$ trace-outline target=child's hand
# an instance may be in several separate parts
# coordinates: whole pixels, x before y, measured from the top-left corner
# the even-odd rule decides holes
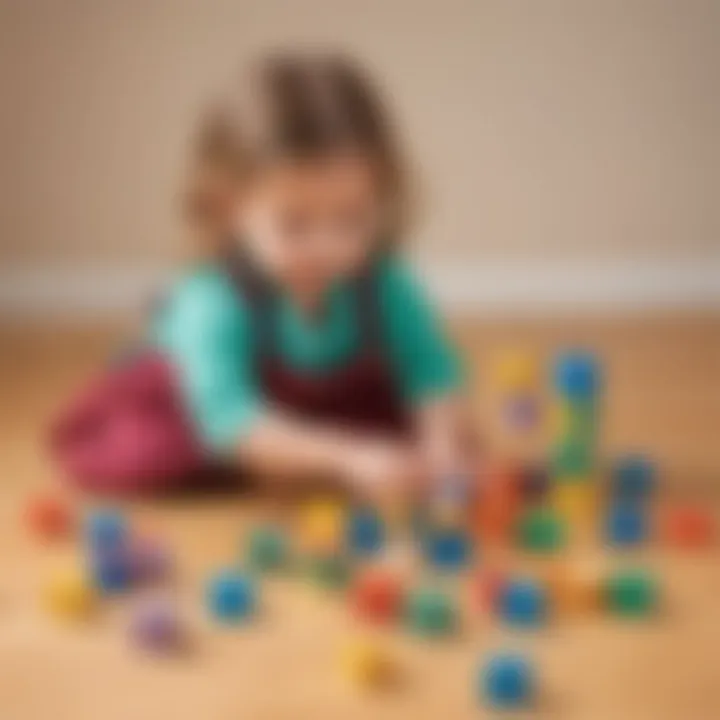
[[[420,470],[418,459],[409,449],[395,444],[379,441],[361,442],[348,451],[346,469],[347,476],[353,488],[363,495],[376,498],[398,494],[410,493],[419,480]]]

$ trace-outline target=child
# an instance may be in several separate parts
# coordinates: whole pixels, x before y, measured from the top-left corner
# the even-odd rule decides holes
[[[152,334],[155,358],[144,384],[172,385],[157,406],[171,405],[177,432],[150,443],[158,433],[128,399],[138,394],[137,365],[130,369],[125,391],[117,392],[118,380],[111,382],[117,403],[133,406],[124,446],[134,458],[113,481],[99,457],[117,451],[106,438],[85,442],[85,454],[96,457],[95,472],[76,462],[75,473],[94,489],[147,489],[180,469],[172,464],[195,464],[193,452],[185,459],[181,449],[200,444],[202,460],[215,459],[252,470],[261,477],[307,478],[328,475],[362,493],[412,486],[431,475],[461,472],[467,465],[462,439],[466,430],[457,399],[460,383],[458,360],[423,293],[410,276],[398,250],[407,190],[398,151],[382,106],[364,75],[344,57],[301,54],[268,57],[256,66],[239,94],[204,120],[197,139],[187,209],[193,232],[207,257],[180,280],[156,318]],[[58,434],[66,440],[77,417]],[[178,411],[188,420],[178,424]]]

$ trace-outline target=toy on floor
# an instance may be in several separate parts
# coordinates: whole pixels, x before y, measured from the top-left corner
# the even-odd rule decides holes
[[[717,536],[717,525],[711,512],[703,508],[689,505],[680,506],[667,508],[662,516],[661,525],[664,539],[672,546],[687,549],[698,549],[708,547],[715,543]]]
[[[329,500],[317,500],[307,503],[301,511],[299,521],[299,537],[302,548],[307,551],[326,553],[339,551],[344,543],[346,513],[342,505],[337,501]]]
[[[81,566],[69,565],[56,568],[51,572],[46,581],[43,590],[43,598],[46,609],[56,617],[72,620],[83,620],[89,617],[96,606],[96,598],[94,590]]]
[[[286,567],[289,561],[289,544],[288,539],[283,529],[276,525],[260,525],[252,529],[246,544],[246,559],[249,567],[262,571],[275,571]]]
[[[628,455],[619,459],[615,464],[612,470],[611,483],[611,492],[614,497],[627,501],[636,501],[647,500],[654,491],[656,483],[656,468],[650,459],[641,455]]]
[[[616,614],[629,617],[644,617],[652,613],[658,604],[658,591],[657,582],[651,574],[644,570],[629,569],[617,571],[608,578],[605,589],[605,599],[610,610]]]
[[[508,582],[503,589],[498,600],[499,611],[501,616],[508,624],[519,627],[536,627],[542,625],[546,621],[548,613],[548,599],[546,590],[540,583],[530,579],[515,579]]]
[[[126,548],[129,535],[127,523],[123,515],[114,511],[104,510],[91,513],[87,518],[85,524],[86,539],[91,552],[100,552],[115,551]]]
[[[346,643],[342,650],[341,663],[347,677],[356,685],[364,689],[376,689],[387,686],[397,679],[397,666],[388,651],[379,644],[368,639],[355,639]]]
[[[177,652],[184,644],[183,630],[177,607],[174,601],[167,597],[152,597],[142,599],[133,610],[129,630],[132,641],[141,648],[155,652],[164,653],[170,653]]]
[[[427,637],[433,637],[447,635],[455,631],[459,624],[459,618],[458,609],[452,596],[438,588],[426,587],[421,587],[413,590],[408,594],[405,611],[408,626],[417,634]]]
[[[541,507],[528,508],[520,519],[517,531],[518,540],[521,546],[530,552],[539,553],[549,553],[557,551],[566,543],[566,531],[563,521],[555,512],[552,507]]]
[[[69,504],[59,497],[45,493],[34,498],[28,503],[26,514],[26,521],[29,528],[34,534],[45,539],[55,539],[68,536],[75,529],[75,519],[74,514]]]
[[[535,680],[533,668],[528,660],[520,655],[505,653],[493,656],[481,665],[478,684],[481,698],[492,707],[504,710],[515,710],[527,707],[531,704],[535,690]]]
[[[572,561],[559,561],[550,566],[542,575],[548,588],[551,604],[559,613],[586,614],[598,610],[601,604],[601,575],[597,565],[592,562],[576,560]]]
[[[390,622],[396,619],[401,612],[405,594],[403,584],[398,576],[386,570],[371,567],[362,572],[356,577],[351,590],[351,600],[353,608],[359,617],[376,622]]]
[[[133,586],[133,567],[132,558],[126,549],[119,549],[114,551],[104,551],[98,552],[91,556],[90,561],[91,574],[96,588],[102,593],[108,595],[127,592]]]
[[[358,557],[366,557],[374,555],[381,551],[386,541],[385,525],[381,516],[373,507],[360,507],[352,511],[347,523],[346,534],[346,545],[349,552]]]
[[[249,619],[256,611],[258,599],[258,592],[254,581],[249,577],[235,570],[225,570],[214,575],[208,583],[206,596],[207,606],[212,617],[219,622],[227,624],[234,624],[241,623]]]
[[[611,504],[607,511],[606,525],[605,529],[607,541],[614,547],[625,547],[636,546],[644,541],[648,534],[648,525],[645,509],[640,503],[626,501]]]

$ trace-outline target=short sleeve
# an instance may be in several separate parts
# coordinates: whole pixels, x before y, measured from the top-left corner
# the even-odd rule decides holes
[[[453,391],[461,385],[463,375],[458,356],[431,302],[409,268],[398,258],[390,258],[383,263],[379,270],[378,289],[390,356],[403,391],[410,401],[417,402]]]
[[[233,447],[252,426],[263,405],[253,363],[254,353],[247,309],[230,282],[221,271],[208,269],[196,273],[180,281],[171,294],[157,322],[156,339],[178,372],[184,397],[203,442],[211,450],[225,451]]]

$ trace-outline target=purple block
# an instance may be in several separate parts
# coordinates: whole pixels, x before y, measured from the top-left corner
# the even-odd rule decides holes
[[[147,598],[139,602],[135,608],[131,619],[130,630],[131,639],[138,645],[146,649],[158,652],[171,652],[181,649],[184,639],[180,620],[175,603],[170,598]]]

